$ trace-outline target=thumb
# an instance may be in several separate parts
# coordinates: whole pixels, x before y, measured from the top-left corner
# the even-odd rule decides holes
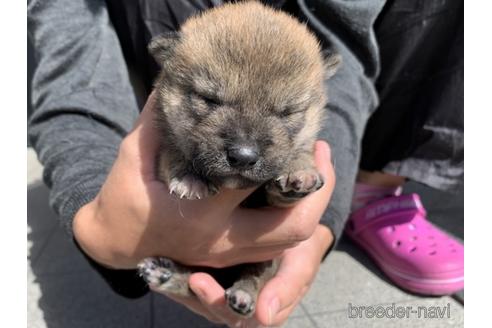
[[[322,140],[318,140],[315,144],[314,156],[315,160],[315,164],[324,179],[325,184],[322,189],[321,193],[327,193],[331,195],[331,192],[334,186],[335,182],[335,175],[334,168],[331,151],[330,147],[326,141]]]
[[[130,161],[136,161],[136,164],[144,176],[148,176],[151,177],[155,175],[155,160],[159,145],[159,138],[158,131],[155,126],[155,116],[154,109],[156,105],[156,95],[153,91],[148,98],[146,103],[133,129],[124,139],[120,151],[124,150],[128,156]]]
[[[257,312],[256,316],[259,322],[263,325],[269,326],[282,324],[288,317],[301,300],[307,290],[312,278],[310,271],[306,266],[306,263],[302,263],[293,258],[284,257],[280,265],[279,270],[273,278],[267,282],[261,291],[258,299]]]

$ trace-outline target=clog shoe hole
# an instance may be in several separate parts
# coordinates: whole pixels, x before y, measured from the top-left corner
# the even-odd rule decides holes
[[[393,226],[390,226],[386,228],[386,232],[389,234],[391,234],[397,229]]]
[[[456,253],[457,249],[456,251],[456,244],[453,242],[452,242],[450,243],[449,244],[450,249],[451,247],[450,252],[452,253]]]

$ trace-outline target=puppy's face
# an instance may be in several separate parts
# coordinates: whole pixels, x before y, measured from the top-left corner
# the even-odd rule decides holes
[[[300,148],[312,147],[320,122],[320,116],[325,100],[322,84],[323,78],[323,65],[316,40],[304,27],[286,15],[266,8],[250,2],[247,7],[253,9],[232,12],[225,6],[188,21],[178,36],[154,41],[150,48],[162,66],[162,71],[157,87],[162,112],[161,119],[165,123],[164,138],[168,138],[185,156],[193,170],[217,185],[234,188],[258,185],[277,176]]]

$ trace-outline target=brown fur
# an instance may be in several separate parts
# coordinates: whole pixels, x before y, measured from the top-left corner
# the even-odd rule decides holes
[[[300,198],[320,188],[324,182],[314,166],[313,147],[321,123],[326,97],[322,81],[334,73],[339,60],[336,56],[325,62],[322,58],[318,41],[306,27],[285,13],[266,7],[256,2],[244,2],[217,7],[187,20],[176,35],[160,38],[152,42],[149,49],[163,69],[154,85],[158,96],[157,125],[161,134],[162,149],[158,162],[158,175],[176,195],[190,199],[202,198],[219,191],[220,187],[239,188],[263,185],[268,205],[288,206]],[[240,314],[249,315],[254,306],[247,313],[232,304],[246,289],[254,305],[257,293],[265,281],[271,277],[273,270],[258,270],[263,264],[240,278],[227,295],[231,307]],[[258,159],[251,167],[239,169],[231,165],[227,155],[230,148],[239,145],[253,145],[258,151]]]

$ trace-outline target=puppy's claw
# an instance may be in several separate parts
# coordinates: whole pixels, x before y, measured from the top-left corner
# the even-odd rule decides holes
[[[324,183],[322,177],[317,171],[312,169],[302,170],[291,173],[284,175],[280,177],[276,180],[281,192],[285,192],[294,191],[304,193],[308,193],[313,192],[317,190],[322,187]]]
[[[211,184],[206,182],[195,176],[191,174],[187,174],[181,178],[174,178],[170,180],[169,187],[170,193],[177,195],[181,199],[189,199],[187,200],[201,199],[215,194],[218,190]]]

